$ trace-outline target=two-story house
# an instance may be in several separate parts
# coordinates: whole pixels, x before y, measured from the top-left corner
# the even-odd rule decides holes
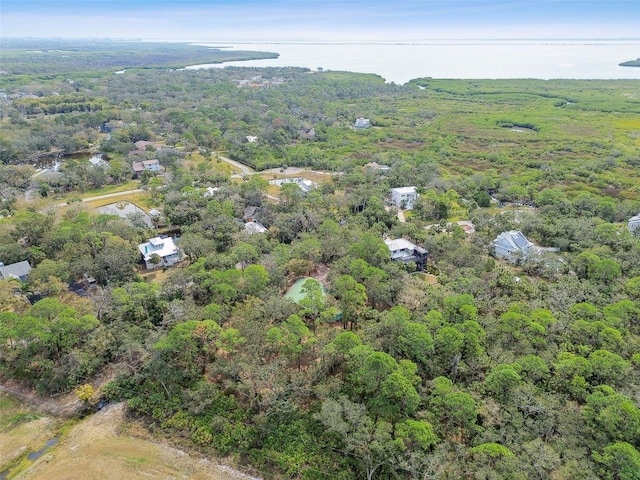
[[[159,267],[169,267],[182,260],[183,256],[182,252],[175,244],[173,238],[169,237],[164,238],[158,237],[153,237],[148,242],[143,243],[138,246],[139,251],[145,263],[147,269],[153,269]],[[159,262],[153,262],[157,257],[161,258]]]
[[[525,259],[533,252],[537,251],[535,245],[530,241],[519,231],[513,230],[500,233],[493,242],[493,248],[495,256],[499,258],[503,258],[515,263],[519,260]]]
[[[418,246],[403,238],[391,240],[385,237],[384,241],[389,249],[392,260],[401,262],[406,264],[412,262],[416,264],[416,270],[421,271],[425,269],[428,255],[428,251],[424,248]]]
[[[398,208],[403,209],[409,210],[413,208],[413,204],[418,197],[418,194],[414,185],[409,187],[400,187],[391,189],[391,203]]]
[[[149,160],[144,160],[140,162],[132,162],[132,169],[134,176],[138,177],[142,173],[145,171],[156,173],[164,171],[164,167],[162,167],[157,159],[153,159]]]

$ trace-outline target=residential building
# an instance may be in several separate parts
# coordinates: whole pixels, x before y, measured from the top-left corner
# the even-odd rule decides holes
[[[365,129],[371,127],[370,120],[362,117],[360,117],[355,120],[354,128],[359,129]]]
[[[245,208],[243,215],[243,220],[246,222],[252,222],[256,221],[258,216],[262,209],[258,206],[249,206]]]
[[[391,189],[391,203],[395,206],[399,208],[408,210],[412,209],[415,201],[418,197],[418,194],[414,185],[409,187],[400,187]]]
[[[147,269],[153,269],[159,267],[169,267],[182,260],[183,256],[182,252],[175,244],[173,238],[169,237],[164,238],[160,237],[154,237],[147,242],[139,245],[138,248],[145,263]],[[154,258],[154,254],[160,257],[160,262],[156,264],[151,260]]]
[[[147,147],[148,146],[152,146],[152,143],[148,141],[143,140],[139,140],[134,143],[136,147],[137,150],[146,151]]]
[[[139,176],[142,172],[147,171],[154,172],[160,172],[164,171],[164,167],[162,167],[157,159],[153,159],[149,160],[144,160],[140,162],[133,162],[132,167],[133,173],[135,177]]]
[[[267,232],[267,228],[262,225],[261,223],[254,221],[249,221],[243,225],[246,232],[250,235]]]
[[[403,238],[391,240],[385,237],[384,241],[389,249],[392,260],[401,262],[406,264],[412,262],[416,264],[416,270],[421,271],[425,269],[428,256],[428,251],[424,248],[418,246]]]
[[[628,228],[631,233],[640,235],[640,214],[637,215],[629,219],[628,224]]]
[[[503,232],[497,236],[493,243],[494,253],[496,257],[506,259],[514,263],[526,258],[533,252],[537,252],[538,250],[533,243],[528,240],[520,231],[512,230],[511,231]]]
[[[305,128],[301,130],[300,135],[302,138],[309,139],[309,140],[314,138],[315,136],[315,129],[313,128]]]
[[[298,185],[302,191],[303,195],[305,196],[312,190],[318,187],[318,184],[310,180],[304,178],[298,177],[293,178],[287,178],[271,180],[269,182],[270,184],[274,184],[280,187],[286,183],[294,183]]]
[[[8,279],[13,278],[17,279],[21,281],[26,281],[27,277],[30,272],[32,268],[27,260],[11,264],[5,266],[1,261],[0,264],[0,279]]]
[[[380,164],[379,165],[376,161],[365,164],[364,167],[365,169],[369,168],[373,170],[379,171],[381,173],[385,173],[389,171],[391,166]]]
[[[215,192],[219,191],[222,189],[219,187],[207,187],[205,193],[202,195],[205,197],[210,197],[214,196]]]

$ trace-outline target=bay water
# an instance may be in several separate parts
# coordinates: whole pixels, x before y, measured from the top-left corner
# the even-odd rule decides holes
[[[191,65],[187,69],[218,68],[229,66],[262,67],[278,67],[291,66],[318,69],[380,74],[387,82],[403,84],[412,79],[423,77],[441,78],[482,79],[532,78],[541,79],[640,79],[640,67],[619,67],[619,63],[640,58],[640,39],[625,40],[440,40],[406,43],[247,43],[200,42],[196,44],[225,49],[277,52],[280,56],[276,59],[229,62],[218,64]]]

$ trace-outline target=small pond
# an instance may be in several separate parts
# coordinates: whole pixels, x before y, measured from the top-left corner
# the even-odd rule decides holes
[[[101,206],[96,209],[100,214],[116,215],[120,217],[131,221],[132,217],[140,217],[148,227],[154,227],[150,216],[142,209],[133,203],[123,201]]]

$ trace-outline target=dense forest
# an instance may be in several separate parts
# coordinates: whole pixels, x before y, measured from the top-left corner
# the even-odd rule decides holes
[[[336,479],[640,479],[640,240],[626,225],[640,210],[640,100],[637,81],[441,80],[423,78],[398,86],[373,75],[291,68],[188,70],[143,68],[149,51],[133,48],[136,68],[108,59],[89,68],[67,66],[58,60],[43,67],[4,57],[0,79],[0,260],[6,265],[27,260],[33,268],[24,282],[0,279],[0,377],[16,379],[48,396],[92,384],[86,402],[126,401],[131,414],[144,418],[150,430],[206,455],[230,458],[265,478]],[[137,189],[140,206],[162,212],[152,228],[138,218],[98,213],[88,197]],[[185,257],[177,266],[146,271],[137,246],[158,235],[173,236]],[[499,233],[516,229],[548,251],[509,262],[496,257],[492,245]],[[427,274],[415,271],[415,264],[392,261],[384,238],[404,238],[428,250]],[[412,185],[421,196],[402,216],[388,202],[390,188]],[[318,186],[306,195],[293,184],[271,186],[268,181],[286,177],[291,166]],[[132,164],[156,158],[164,169],[132,178]],[[242,218],[249,206],[267,232],[246,232]],[[302,300],[296,303],[283,295],[295,281],[305,277]],[[230,169],[221,157],[229,157],[259,172],[246,174]],[[50,158],[62,162],[57,172],[37,170]],[[370,128],[353,128],[357,117],[369,118]],[[94,289],[77,288],[89,276],[99,285]],[[94,165],[86,160],[98,152],[106,161]],[[469,220],[475,229],[464,231],[459,221]]]

